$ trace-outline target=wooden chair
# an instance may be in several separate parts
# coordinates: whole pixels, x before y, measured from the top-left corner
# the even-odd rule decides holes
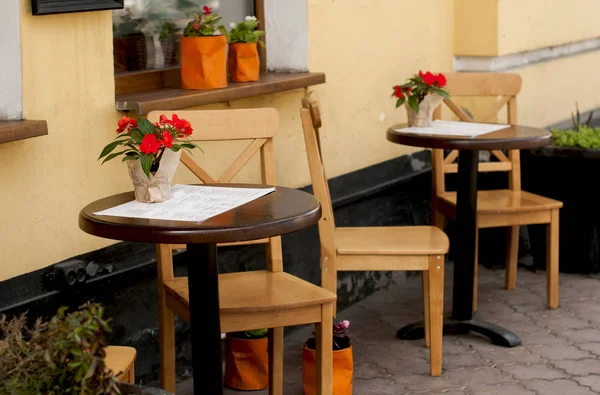
[[[265,244],[267,254],[267,270],[224,274],[219,275],[221,326],[222,332],[233,332],[265,328],[269,328],[269,394],[281,395],[283,384],[283,327],[287,326],[316,323],[317,341],[318,387],[321,394],[332,395],[332,324],[336,295],[322,288],[283,272],[281,237],[238,243],[228,243],[223,245]],[[180,118],[187,119],[195,129],[193,136],[195,141],[220,141],[251,140],[250,144],[225,172],[217,179],[213,178],[186,153],[182,153],[181,162],[204,183],[229,183],[255,154],[260,150],[262,178],[263,184],[276,185],[273,139],[279,129],[279,116],[276,109],[253,109],[202,111],[176,111]],[[157,245],[157,259],[159,294],[159,321],[161,365],[161,386],[170,392],[175,392],[175,351],[174,312],[189,322],[189,298],[187,277],[173,277],[172,245]],[[163,112],[148,113],[148,119],[154,123]],[[164,112],[168,117],[172,113]]]
[[[104,360],[107,368],[113,371],[118,381],[125,383],[134,384],[135,382],[135,377],[134,364],[136,357],[136,352],[135,348],[122,346],[108,346],[105,350],[106,354]]]
[[[479,164],[479,172],[508,172],[508,189],[478,191],[477,228],[508,227],[509,233],[507,241],[507,258],[505,280],[505,287],[511,290],[516,288],[519,233],[519,225],[540,224],[547,224],[547,307],[556,309],[559,303],[558,286],[559,269],[558,256],[559,210],[562,206],[562,202],[540,196],[521,190],[520,157],[519,149],[507,152],[495,151],[490,152],[497,161]],[[508,124],[517,124],[517,112],[516,97],[521,88],[522,80],[519,74],[499,73],[447,73],[447,89],[451,95],[451,99],[444,99],[445,104],[461,121],[472,122],[476,121],[453,101],[452,97],[500,97],[480,122],[490,122],[506,105]],[[444,158],[444,150],[434,149],[432,153],[433,171],[432,202],[433,223],[442,230],[444,225],[444,217],[456,218],[456,192],[448,192],[445,188],[445,174],[457,173],[458,165],[454,163],[458,157],[458,151],[452,151]],[[475,281],[473,308],[477,309],[477,281]],[[441,105],[434,113],[434,119],[441,119]],[[477,258],[476,260],[475,275],[477,280]]]
[[[322,124],[316,92],[311,92],[302,102],[301,116],[314,194],[322,203],[323,215],[318,225],[320,237],[322,286],[332,292],[337,292],[337,271],[343,271],[388,270],[423,271],[424,316],[426,345],[430,348],[430,371],[432,376],[441,376],[442,365],[444,257],[449,247],[448,237],[440,230],[431,226],[375,227],[335,227],[332,205],[321,152],[319,130]]]

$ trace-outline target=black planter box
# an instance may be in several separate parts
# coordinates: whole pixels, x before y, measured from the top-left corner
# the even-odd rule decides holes
[[[584,149],[549,146],[539,149],[522,151],[521,157],[522,165],[522,186],[524,190],[561,201],[564,205],[560,212],[559,264],[561,273],[600,273],[600,260],[598,235],[600,219],[596,181],[600,171],[600,149]],[[536,268],[545,268],[545,225],[535,225],[529,227],[531,250]]]

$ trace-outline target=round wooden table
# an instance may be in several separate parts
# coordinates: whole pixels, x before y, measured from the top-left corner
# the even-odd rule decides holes
[[[435,135],[428,135],[421,133],[412,133],[408,130],[400,132],[396,130],[405,128],[409,125],[396,125],[387,130],[387,139],[394,143],[429,148],[459,150],[458,171],[456,221],[457,225],[456,234],[460,236],[451,241],[456,249],[456,257],[454,263],[454,275],[452,313],[451,318],[444,322],[444,331],[455,333],[477,332],[487,337],[495,344],[510,347],[520,345],[520,339],[512,332],[499,326],[474,318],[473,304],[474,271],[476,247],[477,182],[479,159],[479,150],[529,149],[547,146],[551,141],[551,134],[547,131],[531,127],[508,125],[503,129],[474,137],[466,137]],[[415,339],[424,337],[423,323],[415,323],[400,329],[396,335],[403,339]]]
[[[98,200],[83,208],[79,216],[79,227],[86,233],[110,239],[159,244],[187,244],[186,259],[188,270],[189,297],[193,363],[194,394],[222,394],[221,340],[218,275],[217,243],[243,241],[272,237],[300,230],[317,223],[321,216],[320,202],[311,194],[298,190],[278,186],[275,191],[260,198],[199,223],[96,215],[94,213],[134,200],[133,192],[123,193]],[[244,187],[259,188],[265,185],[217,184],[221,187]]]

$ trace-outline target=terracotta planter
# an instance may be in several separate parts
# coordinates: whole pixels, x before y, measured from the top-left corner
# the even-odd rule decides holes
[[[171,183],[179,162],[181,151],[175,152],[167,148],[162,156],[158,170],[148,178],[142,169],[140,160],[133,160],[127,161],[129,172],[134,188],[135,197],[138,202],[149,203],[162,202],[168,200],[170,196]]]
[[[228,60],[230,80],[233,82],[243,82],[258,81],[259,79],[260,67],[260,61],[258,52],[257,43],[232,43],[229,48],[229,55]]]
[[[333,395],[352,395],[353,377],[353,362],[352,345],[342,350],[333,351]],[[304,395],[317,395],[316,382],[316,351],[311,349],[304,345],[302,356],[303,378],[303,385]]]
[[[422,127],[426,127],[431,126],[433,114],[434,110],[440,105],[444,98],[436,93],[428,94],[419,105],[419,112],[417,113],[411,108],[409,107],[408,102],[405,102],[406,109],[407,109],[408,121],[409,126]]]
[[[207,36],[203,37],[181,37],[181,71],[182,87],[185,89],[210,89],[223,88],[227,86],[227,42],[225,36]]]
[[[230,388],[241,390],[260,390],[268,388],[268,381],[269,377],[268,370],[268,338],[252,339],[246,339],[234,337],[228,335],[226,339],[225,385]]]

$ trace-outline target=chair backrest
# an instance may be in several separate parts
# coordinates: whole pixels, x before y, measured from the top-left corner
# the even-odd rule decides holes
[[[255,109],[200,110],[172,111],[153,111],[149,113],[147,118],[152,122],[158,121],[161,113],[169,118],[175,113],[181,118],[188,120],[194,129],[192,136],[192,141],[225,141],[246,140],[251,142],[246,148],[219,177],[213,177],[206,171],[186,152],[182,152],[181,162],[204,183],[228,183],[239,173],[258,151],[260,151],[261,176],[263,184],[276,185],[276,176],[273,137],[277,134],[279,127],[279,115],[277,110],[272,108]],[[267,269],[276,272],[283,272],[281,238],[278,236],[244,244],[266,244],[267,252]],[[158,248],[159,257],[158,262],[159,282],[173,279],[173,274],[171,246],[167,248]]]
[[[318,99],[316,92],[310,92],[307,97],[302,99],[302,107],[300,111],[313,190],[314,194],[322,205],[322,216],[318,223],[321,251],[321,286],[333,293],[337,293],[337,277],[335,231],[335,225],[332,204],[328,184],[323,162],[319,132],[322,124]]]
[[[444,103],[461,121],[472,122],[488,122],[498,115],[505,105],[507,109],[507,124],[517,124],[517,115],[516,96],[521,91],[522,80],[520,75],[512,73],[446,73],[447,84],[446,88],[450,95],[450,99],[445,99]],[[508,150],[508,155],[498,149],[490,152],[497,161],[479,164],[479,172],[508,172],[509,178],[509,187],[512,191],[521,189],[520,168],[520,156],[518,150]],[[458,172],[458,166],[455,162],[458,157],[458,150],[453,150],[444,158],[444,151],[440,149],[433,149],[432,153],[433,181],[433,196],[445,193],[445,174]],[[482,118],[475,119],[451,99],[456,97],[496,97],[496,101]],[[434,111],[434,119],[441,119],[442,105]]]

